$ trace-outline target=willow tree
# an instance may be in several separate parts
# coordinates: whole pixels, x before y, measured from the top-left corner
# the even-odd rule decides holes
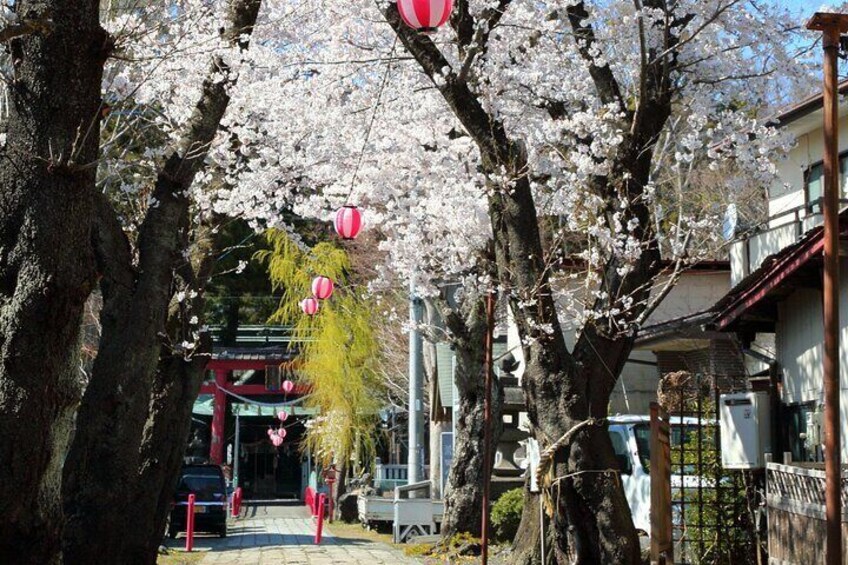
[[[336,462],[340,467],[338,495],[343,494],[346,477],[351,472],[351,462],[358,464],[375,453],[374,435],[383,384],[376,368],[381,349],[374,333],[373,305],[357,288],[349,284],[350,262],[346,252],[332,243],[322,242],[309,249],[300,245],[287,232],[270,229],[265,235],[271,249],[257,253],[257,258],[266,263],[271,283],[284,294],[272,321],[292,325],[294,341],[298,344],[299,374],[311,388],[311,392],[305,399],[305,406],[318,409],[319,415],[309,422],[304,444],[319,464],[326,466]],[[300,300],[311,295],[311,282],[318,275],[328,276],[336,283],[335,293],[328,299],[321,301],[320,310],[313,316],[306,316],[300,309]]]

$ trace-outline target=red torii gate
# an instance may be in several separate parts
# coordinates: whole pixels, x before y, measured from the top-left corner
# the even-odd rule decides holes
[[[211,432],[210,461],[215,464],[223,464],[224,454],[225,420],[227,401],[227,391],[241,396],[252,395],[285,395],[280,389],[270,389],[264,384],[237,384],[230,382],[228,378],[231,371],[245,371],[249,370],[264,371],[269,367],[276,367],[293,361],[287,359],[283,360],[276,356],[263,358],[258,356],[254,358],[218,358],[214,356],[207,364],[206,369],[214,372],[214,382],[205,382],[200,389],[200,394],[214,394],[213,414]],[[298,396],[306,394],[310,388],[306,385],[295,384],[295,389],[287,396]]]

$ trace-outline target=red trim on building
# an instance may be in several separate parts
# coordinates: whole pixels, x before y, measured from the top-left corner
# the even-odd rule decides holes
[[[715,321],[717,329],[724,329],[746,311],[754,306],[764,298],[787,278],[814,257],[822,254],[823,240],[819,237],[810,241],[808,245],[800,247],[768,268],[761,278],[752,283],[749,287],[738,295],[726,308],[721,311]]]
[[[225,425],[226,403],[226,393],[221,387],[226,387],[228,372],[222,369],[215,369],[215,381],[218,386],[215,387],[214,398],[213,416],[211,430],[211,435],[210,458],[213,464],[221,464],[223,460],[224,432]]]
[[[823,250],[822,227],[817,227],[808,232],[797,242],[768,257],[760,266],[741,281],[723,298],[712,309],[718,313],[713,323],[713,328],[725,331],[747,311],[758,304],[814,258],[822,256]],[[840,212],[840,239],[844,239],[848,231],[848,208]]]

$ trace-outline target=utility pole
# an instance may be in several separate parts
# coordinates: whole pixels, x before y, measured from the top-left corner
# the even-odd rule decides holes
[[[837,75],[841,33],[848,31],[848,15],[817,12],[807,24],[807,29],[822,31],[824,55],[823,107],[824,121],[824,191],[823,200],[824,234],[823,315],[824,323],[824,431],[826,543],[825,552],[825,565],[838,565],[842,563],[841,518],[841,450],[839,419],[839,211],[838,109]]]
[[[411,326],[409,336],[409,401],[408,424],[409,445],[408,450],[408,480],[410,484],[420,482],[423,478],[423,344],[421,335],[418,327],[422,321],[422,301],[415,293],[414,277],[410,282],[410,322]]]

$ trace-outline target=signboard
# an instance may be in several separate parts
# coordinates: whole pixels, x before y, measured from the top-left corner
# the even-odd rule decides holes
[[[453,456],[453,432],[443,432],[441,435],[441,447],[440,451],[441,463],[441,489],[442,497],[444,497],[448,486],[448,478]]]
[[[651,488],[650,517],[650,559],[652,564],[667,565],[673,563],[671,484],[670,426],[668,413],[653,401],[650,405],[650,474]]]

